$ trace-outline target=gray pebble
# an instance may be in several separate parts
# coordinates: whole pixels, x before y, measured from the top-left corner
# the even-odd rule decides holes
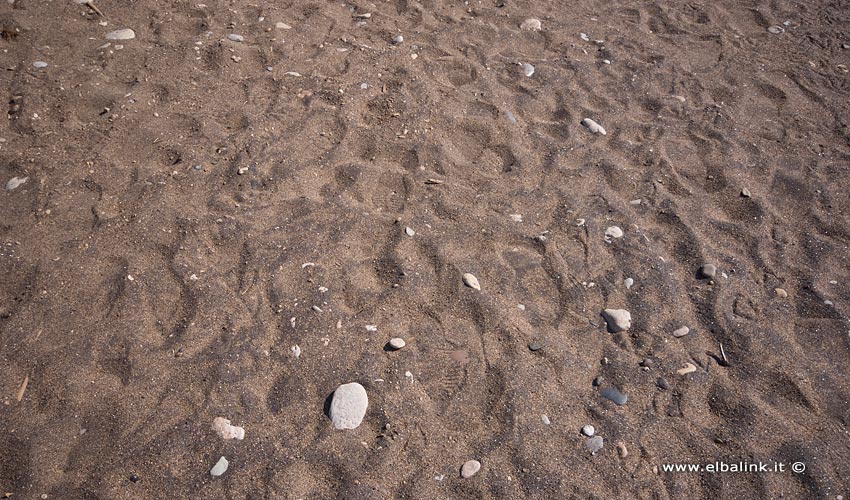
[[[715,277],[717,271],[716,267],[712,264],[703,264],[700,269],[700,275],[704,278],[711,278]]]
[[[32,65],[34,68],[41,69],[48,67],[48,63],[47,63],[43,61],[36,61],[32,63]]]
[[[628,396],[622,393],[618,390],[614,388],[607,388],[599,392],[603,397],[613,402],[619,406],[623,406],[628,400]]]
[[[540,342],[536,341],[533,341],[528,344],[528,348],[532,351],[535,352],[541,350],[543,346]]]
[[[670,387],[668,381],[663,377],[659,377],[656,382],[656,384],[660,389],[664,390],[668,390]]]
[[[631,325],[631,317],[629,312],[623,309],[605,309],[602,313],[602,315],[607,324],[609,332],[616,333],[628,330]]]
[[[604,439],[600,436],[595,436],[590,438],[586,442],[586,446],[589,451],[594,455],[603,448],[604,444]]]
[[[588,437],[592,437],[595,433],[595,427],[589,424],[584,426],[583,426],[581,430],[582,434],[583,434]]]
[[[236,42],[242,42],[244,41],[244,37],[240,35],[236,34],[229,34],[228,36],[227,34],[227,39]]]

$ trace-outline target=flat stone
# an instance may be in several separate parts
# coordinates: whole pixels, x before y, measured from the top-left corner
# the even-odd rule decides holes
[[[600,395],[609,400],[613,402],[617,405],[622,407],[628,400],[628,396],[622,393],[618,390],[614,388],[610,387],[609,388],[603,389],[600,393]]]
[[[596,436],[589,438],[586,442],[586,446],[592,455],[594,455],[604,447],[604,439],[600,436]]]
[[[48,63],[43,61],[36,61],[32,63],[32,65],[34,68],[41,69],[48,67]]]
[[[535,18],[529,18],[525,20],[520,24],[520,29],[527,31],[540,31],[542,28],[542,24],[540,20]]]
[[[21,178],[17,177],[14,177],[8,181],[5,186],[6,190],[10,191],[16,189],[28,181],[28,177]]]
[[[276,29],[285,29],[287,30],[292,28],[291,26],[283,22],[277,22],[275,25]]]
[[[704,278],[714,278],[718,269],[712,264],[705,264],[700,267],[699,274]]]
[[[479,461],[475,460],[469,460],[462,466],[461,471],[461,476],[464,478],[469,478],[473,476],[480,471],[481,465]]]
[[[584,118],[580,123],[587,128],[591,132],[595,134],[607,135],[606,130],[602,126],[592,119],[588,118]]]
[[[329,411],[329,415],[336,429],[355,429],[360,425],[366,413],[368,405],[368,397],[365,388],[358,383],[353,382],[346,384],[340,385],[334,393]]]
[[[605,309],[602,313],[602,315],[607,324],[609,332],[616,333],[628,330],[631,325],[631,317],[629,311],[622,309]]]
[[[244,41],[244,37],[242,35],[234,34],[228,34],[227,37],[228,40],[236,42],[242,42]]]
[[[592,437],[595,433],[595,427],[589,424],[584,426],[583,426],[581,430],[582,434],[583,434],[588,437]]]
[[[221,438],[227,440],[231,439],[244,440],[245,430],[241,427],[231,425],[231,421],[222,417],[216,417],[213,422],[212,428]]]
[[[480,291],[481,289],[478,279],[473,275],[469,273],[465,273],[462,277],[463,283],[467,286],[476,290]]]
[[[402,349],[406,346],[406,342],[401,338],[392,338],[389,342],[390,347],[396,350]]]
[[[690,331],[689,327],[685,326],[680,327],[682,328],[677,329],[672,333],[674,337],[679,338],[686,336]]]
[[[686,363],[681,369],[677,370],[677,374],[681,375],[685,375],[696,371],[696,366],[691,363]]]
[[[111,40],[129,40],[135,38],[135,32],[131,29],[119,29],[106,34],[106,39]]]
[[[229,467],[229,463],[223,455],[218,461],[212,468],[210,471],[211,476],[218,477],[225,473]]]

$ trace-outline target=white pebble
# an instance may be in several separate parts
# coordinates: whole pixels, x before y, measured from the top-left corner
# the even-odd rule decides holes
[[[535,70],[534,66],[528,63],[524,63],[522,64],[524,73],[526,77],[530,77],[534,74]]]
[[[540,20],[535,18],[529,18],[525,20],[520,24],[520,29],[527,31],[540,31],[542,28],[542,24]]]
[[[366,413],[368,405],[368,397],[365,388],[358,383],[353,382],[346,384],[340,385],[334,393],[329,411],[329,415],[336,429],[355,429],[360,425]]]
[[[620,227],[616,226],[612,226],[607,228],[605,232],[605,236],[606,240],[610,240],[612,238],[616,239],[624,237],[624,232]]]
[[[595,433],[595,427],[589,424],[584,426],[583,426],[581,430],[582,434],[583,434],[588,437],[592,437]]]
[[[401,338],[395,337],[397,338],[392,338],[389,342],[390,347],[397,350],[401,349],[406,346],[406,342]]]
[[[244,41],[244,37],[240,35],[236,34],[231,34],[227,35],[228,40],[230,40],[236,42],[242,42]]]
[[[277,22],[274,26],[278,29],[291,29],[291,26],[283,22]]]
[[[214,477],[218,477],[225,473],[229,467],[229,463],[226,458],[222,456],[211,470],[210,469],[210,474]]]
[[[631,315],[627,310],[621,309],[605,309],[602,315],[608,325],[609,330],[614,333],[624,331],[629,329],[631,325]]]
[[[481,470],[481,464],[476,460],[469,460],[463,465],[461,470],[461,474],[463,478],[469,478],[473,476]]]
[[[674,337],[679,338],[686,336],[689,332],[690,331],[689,327],[685,326],[681,326],[683,327],[677,329],[672,333]]]
[[[607,135],[606,130],[602,126],[592,119],[588,118],[584,118],[580,123],[587,128],[591,132],[595,134]]]
[[[625,279],[624,279],[623,283],[626,288],[629,289],[633,286],[634,282],[635,281],[631,278],[627,278]]]
[[[17,188],[27,182],[28,177],[21,178],[17,177],[13,177],[13,178],[9,180],[6,184],[5,189],[9,191],[13,190]]]
[[[519,223],[523,221],[523,218],[521,214],[512,214],[509,216],[513,222],[515,222]]]
[[[403,43],[404,39],[405,38],[401,35],[398,35],[392,39],[392,43],[395,44],[399,44]]]
[[[414,230],[412,228],[408,227],[406,227],[405,230],[406,234],[411,237],[415,235],[416,234]]]
[[[32,63],[32,65],[34,68],[41,69],[48,67],[48,63],[43,61],[36,61]]]
[[[476,290],[480,291],[481,289],[478,279],[473,275],[469,273],[465,273],[462,278],[465,285]]]
[[[300,347],[297,345],[293,345],[290,349],[297,360],[299,358],[302,352]]]
[[[551,423],[551,422],[548,416],[544,414],[540,416],[542,421],[545,425],[550,425]]]

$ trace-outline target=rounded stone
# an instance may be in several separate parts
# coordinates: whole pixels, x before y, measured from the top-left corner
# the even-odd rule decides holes
[[[716,266],[712,264],[705,264],[701,266],[699,271],[701,276],[704,278],[711,278],[715,277],[717,270]]]
[[[686,336],[690,331],[689,327],[685,326],[681,326],[683,327],[677,329],[672,333],[674,337],[679,338]]]
[[[336,429],[355,429],[360,425],[366,413],[368,406],[368,397],[365,388],[358,383],[354,382],[341,385],[334,392],[329,411],[329,415]]]
[[[540,20],[535,18],[529,18],[520,23],[520,28],[525,31],[540,31],[542,28],[542,24]]]
[[[541,350],[543,346],[540,342],[536,341],[533,341],[528,344],[528,348],[533,352],[535,352]]]
[[[604,444],[604,439],[600,436],[595,436],[588,439],[586,443],[587,449],[594,455],[603,448]]]
[[[227,37],[228,40],[236,42],[242,42],[244,41],[244,37],[242,35],[234,34],[228,34]]]
[[[473,274],[469,273],[465,273],[462,277],[464,284],[469,287],[479,291],[481,290],[480,284],[477,278]]]
[[[404,39],[405,38],[401,35],[397,35],[392,39],[392,43],[395,44],[399,44],[403,43]]]
[[[609,387],[601,391],[600,393],[604,398],[608,399],[613,402],[618,406],[622,406],[626,404],[628,400],[628,396],[624,394],[618,390],[614,388]]]
[[[605,234],[606,238],[616,238],[614,239],[623,238],[624,234],[623,230],[617,226],[611,226],[606,229]]]
[[[406,346],[406,342],[401,338],[396,337],[398,338],[392,338],[389,342],[390,347],[396,350],[402,349]]]
[[[34,68],[41,69],[48,67],[48,63],[47,63],[43,61],[36,61],[32,63],[32,64]]]
[[[633,286],[634,282],[635,281],[631,278],[627,278],[625,279],[624,279],[623,283],[626,288],[629,289]]]
[[[135,38],[135,32],[131,29],[119,29],[106,34],[106,39],[111,40],[129,40]]]
[[[479,472],[481,468],[480,462],[476,460],[469,460],[462,466],[461,471],[461,476],[464,478],[469,478]]]
[[[659,377],[656,382],[656,384],[660,390],[668,390],[670,387],[669,382],[663,377]]]
[[[595,433],[595,427],[589,424],[584,426],[583,426],[581,430],[582,434],[583,434],[588,437],[592,437]]]

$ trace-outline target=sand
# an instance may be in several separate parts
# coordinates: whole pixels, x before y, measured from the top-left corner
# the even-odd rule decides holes
[[[850,498],[850,385],[847,366],[850,359],[850,83],[850,10],[843,2],[571,2],[399,0],[390,3],[95,0],[96,10],[72,1],[17,0],[0,5],[1,84],[8,102],[8,119],[0,123],[0,188],[13,178],[28,180],[0,196],[0,492],[15,498],[121,499],[154,498],[308,499],[649,498]],[[352,381],[364,385],[370,402],[364,421],[354,430],[335,430],[326,412],[334,388]],[[784,473],[664,472],[664,463],[785,463]],[[600,315],[605,308],[630,311],[631,328],[609,334]],[[245,440],[222,440],[211,426],[218,416],[245,430]],[[605,445],[593,455],[580,429],[590,423]],[[621,407],[600,396],[609,387],[629,397]],[[460,468],[469,460],[481,462],[480,472],[464,480]],[[223,455],[230,467],[216,479],[209,472]],[[127,28],[135,38],[107,41],[107,33]],[[541,30],[519,28],[527,18],[539,18]],[[581,125],[586,117],[605,129],[605,136]],[[699,276],[705,263],[717,266],[714,279]],[[385,348],[394,336],[406,341],[401,351]],[[465,273],[476,276],[480,291],[463,284]],[[624,231],[620,238],[605,237],[613,225]],[[805,463],[805,473],[790,472],[792,462]],[[697,370],[678,375],[687,362]]]

